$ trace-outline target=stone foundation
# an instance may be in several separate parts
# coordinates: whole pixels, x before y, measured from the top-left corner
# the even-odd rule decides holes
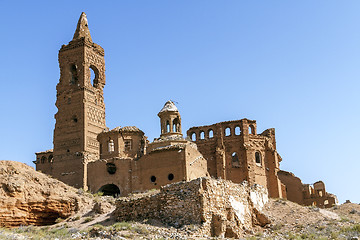
[[[217,180],[210,178],[205,177],[186,182],[180,182],[167,185],[161,188],[160,191],[145,195],[136,195],[131,197],[121,198],[116,202],[116,209],[113,213],[118,221],[140,221],[146,219],[155,219],[167,225],[177,227],[190,224],[201,225],[197,234],[202,235],[221,237],[240,237],[243,233],[245,229],[249,229],[255,225],[265,226],[269,221],[266,216],[262,214],[261,209],[268,200],[268,195],[267,190],[259,185],[248,186],[247,181],[241,184],[237,184],[224,180]]]

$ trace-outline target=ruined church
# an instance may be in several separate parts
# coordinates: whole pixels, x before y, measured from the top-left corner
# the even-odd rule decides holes
[[[326,193],[324,182],[317,182],[313,186],[302,184],[301,180],[291,173],[280,170],[279,165],[282,160],[276,149],[275,129],[268,129],[258,134],[255,120],[244,119],[217,123],[207,126],[193,127],[187,130],[187,138],[182,135],[181,117],[176,105],[171,101],[166,102],[158,113],[161,127],[160,136],[152,142],[148,140],[143,131],[134,126],[117,127],[111,130],[106,127],[103,89],[105,85],[105,70],[104,49],[92,41],[85,13],[81,13],[72,41],[60,48],[58,57],[60,70],[60,79],[57,85],[56,104],[58,111],[55,115],[56,122],[54,132],[53,149],[36,153],[36,170],[50,175],[72,186],[93,192],[100,191],[107,195],[125,196],[133,192],[140,192],[160,187],[174,182],[187,181],[206,176],[225,179],[238,183],[246,181],[250,184],[259,184],[268,189],[269,196],[275,198],[285,198],[303,205],[316,205],[320,207],[329,207],[337,203],[336,196]],[[95,75],[91,80],[91,70]]]

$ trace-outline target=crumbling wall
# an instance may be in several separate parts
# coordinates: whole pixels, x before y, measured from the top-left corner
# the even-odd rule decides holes
[[[278,176],[280,180],[286,187],[286,193],[287,199],[293,202],[295,202],[302,205],[304,204],[303,185],[300,179],[290,172],[284,171],[283,172],[282,170],[278,172]]]
[[[280,180],[286,187],[286,191],[287,199],[289,200],[305,206],[312,205],[316,206],[320,208],[329,208],[338,203],[337,197],[334,195],[326,192],[325,188],[325,184],[321,181],[316,182],[312,185],[308,184],[303,184],[300,179],[290,172],[284,171],[279,171],[278,174]]]
[[[121,198],[115,203],[117,207],[113,214],[116,216],[117,221],[124,221],[150,219],[156,219],[168,225],[178,227],[183,225],[194,224],[201,225],[200,229],[197,234],[202,235],[226,237],[240,237],[245,229],[250,228],[254,225],[266,225],[269,221],[266,216],[261,213],[261,209],[268,200],[267,190],[259,185],[249,187],[247,183],[237,184],[224,180],[217,180],[210,178],[204,177],[187,182],[180,182],[167,185],[161,188],[160,191],[150,195]]]
[[[280,181],[277,176],[279,169],[279,162],[282,160],[276,150],[275,129],[266,129],[262,134],[257,134],[256,121],[247,119],[222,122],[207,126],[193,127],[188,130],[187,134],[190,139],[197,144],[198,148],[208,163],[208,172],[212,177],[230,180],[236,183],[240,183],[245,180],[252,184],[259,184],[268,188],[269,195],[272,197],[284,197]]]

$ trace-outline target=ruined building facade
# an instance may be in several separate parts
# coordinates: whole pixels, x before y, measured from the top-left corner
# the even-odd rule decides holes
[[[259,134],[257,132],[256,121],[246,119],[218,123],[208,126],[190,128],[187,132],[188,138],[183,138],[181,124],[181,116],[173,101],[167,101],[158,114],[160,120],[161,130],[160,137],[150,143],[142,130],[132,126],[118,127],[110,130],[106,127],[105,118],[105,106],[103,94],[103,89],[105,85],[105,71],[104,50],[98,45],[92,42],[86,16],[82,12],[73,39],[66,45],[62,46],[59,52],[60,79],[57,88],[57,95],[56,106],[58,111],[55,115],[56,122],[54,133],[54,149],[36,153],[36,169],[52,176],[72,186],[85,189],[94,192],[101,191],[108,194],[125,196],[132,192],[143,191],[160,187],[173,182],[188,181],[205,176],[230,180],[236,183],[247,181],[251,184],[260,184],[268,189],[270,197],[285,198],[292,195],[296,188],[292,181],[287,181],[279,178],[279,165],[281,158],[276,149],[275,129],[268,129]],[[309,203],[303,198],[300,202],[305,205]]]

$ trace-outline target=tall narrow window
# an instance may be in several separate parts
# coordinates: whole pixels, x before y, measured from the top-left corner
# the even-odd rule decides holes
[[[240,135],[241,133],[240,127],[238,126],[236,126],[235,129],[235,135]]]
[[[70,66],[70,71],[71,75],[70,84],[74,85],[78,84],[77,68],[75,64],[74,64]]]
[[[175,118],[173,121],[173,132],[180,132],[180,122],[179,118]]]
[[[261,165],[262,164],[262,160],[260,152],[255,152],[255,158],[256,164]]]
[[[225,136],[230,136],[231,135],[231,131],[229,127],[228,126],[225,130]]]
[[[90,80],[93,87],[98,87],[99,79],[98,79],[99,77],[98,70],[95,66],[91,65],[89,69],[90,71]]]
[[[132,147],[132,142],[129,138],[128,140],[124,140],[124,147],[125,151],[131,151]]]
[[[240,163],[238,155],[236,152],[233,152],[232,155],[232,167],[237,168],[241,167],[240,166]]]
[[[53,155],[49,155],[48,160],[48,162],[51,162],[49,163],[53,162]]]
[[[196,133],[192,133],[191,135],[191,139],[192,141],[196,141]]]
[[[113,153],[115,149],[114,148],[114,141],[113,140],[109,140],[108,145],[108,151],[109,153]]]
[[[169,133],[170,131],[170,124],[168,120],[166,123],[166,132]]]
[[[204,131],[201,131],[200,134],[200,139],[204,139],[205,138],[205,134]]]
[[[250,125],[249,128],[249,134],[254,135],[255,133],[255,127],[252,125]]]
[[[208,132],[208,134],[209,138],[213,138],[213,130],[211,128]]]

